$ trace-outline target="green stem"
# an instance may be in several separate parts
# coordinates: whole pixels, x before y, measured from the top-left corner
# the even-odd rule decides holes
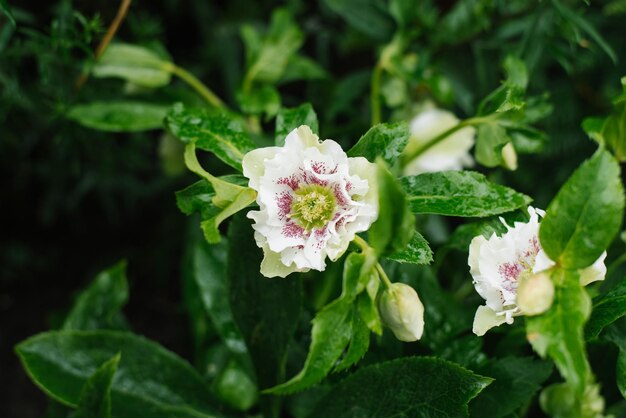
[[[183,68],[171,63],[167,63],[166,70],[177,76],[184,81],[191,87],[212,106],[218,108],[225,108],[225,106],[221,99],[197,78],[194,75]]]
[[[380,278],[383,285],[387,288],[391,288],[392,283],[384,270],[380,264],[381,263],[376,263],[376,270]],[[360,237],[361,236],[356,235],[353,242],[364,252],[373,251],[373,250],[365,240]]]
[[[374,125],[381,123],[382,119],[381,112],[380,87],[383,70],[383,64],[379,61],[374,68],[372,73],[371,84],[370,100],[371,110],[371,124]]]
[[[475,126],[480,124],[489,122],[496,118],[496,113],[481,117],[475,117],[463,120],[456,125],[436,136],[410,154],[405,154],[402,159],[403,166],[427,151],[429,149],[442,141],[451,135],[464,128],[470,126]]]

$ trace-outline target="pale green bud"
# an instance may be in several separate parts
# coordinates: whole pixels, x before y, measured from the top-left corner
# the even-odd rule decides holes
[[[420,339],[422,335],[424,326],[424,308],[416,292],[412,287],[402,283],[393,283],[391,288],[384,290],[379,300],[378,306],[380,314],[384,324],[391,329],[397,339],[407,342],[415,341]]]
[[[555,290],[554,285],[548,273],[543,272],[523,277],[518,281],[517,296],[517,305],[523,314],[531,316],[540,314],[546,311],[551,307],[554,297]]]
[[[510,171],[514,171],[518,168],[517,155],[516,151],[512,142],[508,142],[501,150],[502,160],[502,166]]]

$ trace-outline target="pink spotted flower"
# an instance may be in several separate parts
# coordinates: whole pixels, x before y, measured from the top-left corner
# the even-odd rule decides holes
[[[472,332],[480,336],[493,327],[506,323],[512,324],[515,316],[537,314],[531,309],[522,310],[518,298],[518,286],[525,280],[532,279],[535,283],[525,283],[536,288],[530,289],[525,285],[525,296],[529,295],[537,301],[549,298],[549,303],[542,303],[546,310],[551,303],[553,287],[548,275],[536,275],[550,268],[555,264],[544,252],[539,241],[539,216],[544,216],[544,211],[529,206],[530,219],[527,223],[515,222],[512,228],[502,220],[508,231],[500,236],[494,234],[488,239],[482,236],[474,237],[470,245],[468,262],[476,291],[487,302],[476,310]],[[604,262],[606,251],[594,264],[584,269],[579,270],[581,284],[585,285],[593,281],[605,279],[606,269]]]
[[[378,215],[377,193],[375,185],[376,166],[362,157],[348,158],[338,143],[331,140],[320,141],[307,125],[303,125],[288,134],[283,147],[269,147],[256,149],[246,154],[243,160],[243,173],[249,180],[249,186],[258,192],[257,201],[261,210],[249,212],[247,216],[255,221],[253,225],[256,243],[265,252],[260,272],[267,277],[284,277],[293,272],[304,272],[312,269],[324,271],[326,256],[334,261],[342,255],[357,233],[367,230]]]

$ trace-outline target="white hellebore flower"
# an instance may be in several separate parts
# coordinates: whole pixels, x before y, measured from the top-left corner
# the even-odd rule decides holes
[[[393,283],[391,287],[383,291],[378,303],[380,315],[383,321],[392,331],[398,340],[407,342],[411,342],[419,340],[423,334],[424,324],[424,307],[415,290],[410,286],[403,283]]]
[[[506,323],[513,324],[513,317],[524,314],[531,315],[542,313],[550,307],[554,292],[553,284],[547,275],[537,274],[550,268],[556,264],[545,253],[541,247],[538,237],[539,231],[539,216],[545,216],[545,211],[529,207],[530,220],[526,223],[515,222],[513,228],[501,219],[508,230],[500,238],[494,233],[488,240],[482,236],[474,237],[470,245],[468,262],[476,291],[486,300],[486,304],[478,308],[474,319],[473,332],[480,336],[493,327]],[[594,264],[584,269],[579,270],[581,284],[585,285],[593,281],[605,279],[606,269],[604,265],[605,251]],[[518,285],[522,294],[518,296]]]
[[[261,273],[268,277],[284,277],[293,272],[304,272],[312,269],[323,271],[327,255],[333,262],[342,255],[357,233],[367,230],[378,215],[378,198],[376,186],[376,166],[362,157],[348,158],[338,143],[331,140],[320,141],[308,126],[303,125],[288,134],[283,147],[270,147],[255,149],[243,157],[243,173],[249,180],[249,186],[258,192],[257,201],[260,211],[250,211],[247,216],[255,221],[254,226],[256,244],[263,249],[264,259],[261,265]]]
[[[408,163],[404,168],[404,175],[415,175],[423,173],[450,170],[460,170],[464,167],[473,165],[473,160],[469,153],[474,143],[475,128],[471,127],[464,127],[430,148]],[[434,138],[457,125],[460,120],[451,112],[435,108],[431,108],[420,113],[410,123],[411,136],[404,152],[410,155]]]

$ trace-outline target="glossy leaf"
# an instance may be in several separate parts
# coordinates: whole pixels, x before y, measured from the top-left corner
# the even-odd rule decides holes
[[[541,361],[528,357],[504,357],[506,358],[492,360],[476,370],[482,375],[494,378],[493,382],[474,399],[470,403],[470,416],[478,418],[487,417],[493,418],[508,417],[529,402],[536,392],[540,390],[542,383],[548,379],[552,372],[552,365],[546,361]]]
[[[410,135],[409,127],[406,123],[387,123],[376,125],[368,130],[359,140],[347,153],[350,157],[362,156],[366,158],[370,161],[374,161],[380,156],[389,166],[393,165],[406,146]]]
[[[282,108],[280,109],[276,118],[275,139],[275,144],[278,146],[284,146],[286,136],[294,129],[295,129],[302,125],[306,125],[310,127],[313,133],[318,133],[319,129],[317,116],[311,104],[309,103],[305,103],[295,108]]]
[[[104,131],[113,132],[134,132],[158,129],[162,128],[164,119],[168,111],[169,107],[165,105],[133,101],[122,101],[102,102],[98,101],[93,103],[80,104],[73,106],[67,114],[67,117],[88,128]]]
[[[162,418],[176,416],[183,418],[207,418],[220,416],[210,404],[212,396],[202,377],[186,362],[156,343],[130,333],[113,331],[55,331],[37,335],[19,344],[16,349],[22,363],[32,380],[50,396],[66,405],[77,407],[82,389],[89,378],[100,365],[115,355],[121,352],[121,359],[111,390],[112,409],[115,416],[121,418],[134,418],[141,416]]]
[[[548,207],[546,215],[540,225],[540,240],[543,248],[550,259],[557,261],[566,268],[579,269],[591,265],[609,245],[618,232],[621,223],[624,205],[623,187],[620,180],[620,169],[618,163],[607,151],[599,149],[593,157],[582,164],[562,187]]]
[[[165,123],[170,132],[185,143],[194,142],[197,148],[214,153],[221,160],[232,167],[240,171],[242,170],[241,163],[244,155],[256,147],[245,131],[243,124],[231,115],[222,111],[215,111],[203,108],[187,108],[178,102],[170,111],[165,118]]]
[[[73,418],[111,418],[111,391],[112,381],[118,367],[121,356],[118,354],[101,365],[89,378],[83,388],[81,393],[77,410]]]
[[[128,286],[125,272],[126,268],[126,261],[121,261],[112,267],[98,274],[89,287],[81,293],[64,321],[62,328],[66,330],[80,330],[119,329],[121,321],[118,315],[128,300]]]
[[[393,175],[388,170],[382,160],[377,160],[378,169],[377,176],[379,199],[379,213],[378,218],[372,225],[368,233],[369,242],[379,256],[391,254],[404,249],[410,241],[415,231],[415,219],[408,206],[410,196],[407,195]]]
[[[593,307],[591,315],[585,329],[585,338],[589,340],[597,337],[604,328],[618,319],[626,315],[626,281],[622,280],[612,289],[605,294],[596,297],[593,301]]]
[[[446,171],[448,172],[429,173],[401,178],[400,183],[406,192],[412,211],[417,214],[428,213],[452,216],[475,217],[484,217],[511,211],[529,204],[531,200],[528,196],[517,192],[507,187],[490,182],[481,174],[469,171]]]
[[[587,361],[583,336],[583,328],[591,310],[591,302],[585,290],[579,283],[579,276],[577,272],[559,269],[552,273],[552,280],[556,282],[555,297],[551,308],[542,315],[526,317],[526,328],[527,338],[537,353],[543,357],[548,356],[553,359],[562,376],[574,387],[579,397],[583,394],[590,375],[590,369]]]
[[[262,250],[256,246],[250,221],[242,215],[238,215],[231,222],[229,229],[229,248],[227,262],[230,302],[235,320],[244,338],[255,368],[259,387],[263,389],[276,385],[283,379],[285,360],[288,345],[296,329],[301,309],[301,280],[295,274],[285,279],[269,279],[258,273],[262,258]]]
[[[335,386],[331,392],[319,401],[310,418],[352,418],[356,417],[379,418],[387,418],[403,416],[410,417],[468,417],[467,403],[489,384],[493,379],[477,375],[452,363],[440,359],[420,357],[411,357],[376,364],[359,370]]]
[[[404,249],[390,254],[387,258],[401,263],[422,264],[430,264],[433,259],[433,253],[427,241],[419,232],[415,231],[411,240]]]
[[[171,64],[149,49],[141,46],[121,43],[115,43],[108,46],[106,50],[93,67],[92,72],[92,76],[101,78],[108,77],[117,77],[141,86],[151,88],[161,87],[166,85],[170,82],[171,74],[169,67]]]

